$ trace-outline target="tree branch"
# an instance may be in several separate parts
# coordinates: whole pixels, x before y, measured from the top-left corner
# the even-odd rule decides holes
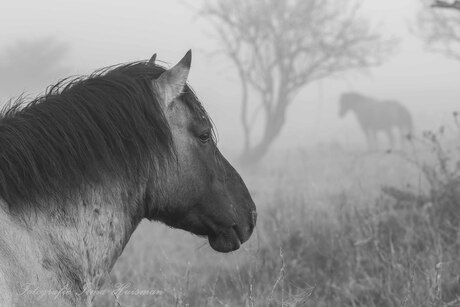
[[[255,122],[250,115],[248,95],[249,90],[261,99],[250,100],[256,115],[262,108],[265,125],[261,140],[256,146],[245,144],[245,150],[259,153],[267,148],[280,132],[285,120],[287,109],[300,89],[312,81],[330,76],[348,69],[364,68],[378,64],[385,55],[381,48],[383,40],[358,16],[358,4],[353,1],[319,0],[294,0],[290,1],[268,0],[258,1],[236,0],[206,0],[201,15],[211,19],[217,33],[217,38],[223,45],[222,52],[236,64],[242,86],[243,100],[241,117],[244,132],[250,131]]]
[[[450,14],[446,11],[460,10],[460,1],[451,2],[441,1],[437,0],[435,3],[428,6],[421,10],[418,16],[418,34],[425,42],[431,51],[443,54],[454,59],[460,59],[460,21],[459,14]],[[431,7],[438,7],[446,9],[444,10],[438,10],[428,9]],[[432,0],[425,0],[431,3]]]
[[[452,3],[451,3],[444,1],[440,0],[436,0],[434,4],[431,5],[431,7],[444,8],[451,9],[455,9],[460,10],[460,1],[457,0]]]

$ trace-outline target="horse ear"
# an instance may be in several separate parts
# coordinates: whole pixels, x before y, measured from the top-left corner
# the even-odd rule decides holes
[[[187,80],[191,64],[191,49],[186,54],[175,66],[168,70],[164,72],[156,79],[152,81],[154,88],[163,100],[166,106],[181,94]]]
[[[157,54],[156,53],[154,54],[153,55],[148,62],[148,64],[154,65],[155,63],[156,58]]]

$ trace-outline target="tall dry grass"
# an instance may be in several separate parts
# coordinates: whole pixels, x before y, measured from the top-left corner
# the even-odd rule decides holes
[[[460,200],[458,140],[441,130],[411,141],[411,148],[403,152],[388,154],[355,154],[336,147],[312,150],[300,149],[271,155],[270,163],[256,170],[243,174],[258,206],[259,218],[256,231],[250,241],[239,251],[224,256],[212,251],[204,240],[183,232],[155,224],[143,223],[136,232],[115,267],[106,286],[109,290],[118,289],[122,284],[128,290],[155,290],[154,294],[142,295],[127,291],[98,297],[96,304],[102,306],[364,306],[460,306],[460,240],[458,234]]]

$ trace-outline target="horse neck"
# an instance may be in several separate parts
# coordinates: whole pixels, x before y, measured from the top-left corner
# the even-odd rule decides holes
[[[352,99],[353,103],[357,106],[368,105],[366,104],[372,103],[373,100],[371,98],[358,94]]]
[[[94,290],[98,290],[107,278],[116,260],[120,255],[143,215],[142,209],[136,205],[141,194],[140,189],[130,191],[119,188],[113,188],[109,190],[104,188],[93,188],[80,199],[75,199],[62,210],[55,214],[36,212],[30,215],[24,223],[9,217],[0,229],[8,234],[3,238],[3,245],[11,251],[7,261],[17,261],[12,267],[17,267],[20,274],[15,274],[14,290],[21,292],[20,288],[32,281],[36,281],[36,286],[43,290],[54,290],[69,289],[72,294],[67,300],[76,303],[82,300],[92,301]],[[128,205],[133,209],[127,210]],[[82,295],[75,296],[75,292]]]

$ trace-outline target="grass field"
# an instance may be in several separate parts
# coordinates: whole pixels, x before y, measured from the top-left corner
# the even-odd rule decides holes
[[[438,138],[427,135],[421,141],[403,153],[384,153],[362,154],[332,146],[310,149],[302,148],[273,152],[259,168],[241,172],[258,207],[259,219],[254,235],[241,249],[230,254],[220,254],[212,250],[204,239],[154,223],[142,223],[133,236],[111,274],[111,280],[106,287],[117,292],[98,297],[96,306],[423,306],[460,306],[457,297],[460,293],[460,265],[457,211],[460,207],[460,184],[457,184],[458,148],[446,145]]]

